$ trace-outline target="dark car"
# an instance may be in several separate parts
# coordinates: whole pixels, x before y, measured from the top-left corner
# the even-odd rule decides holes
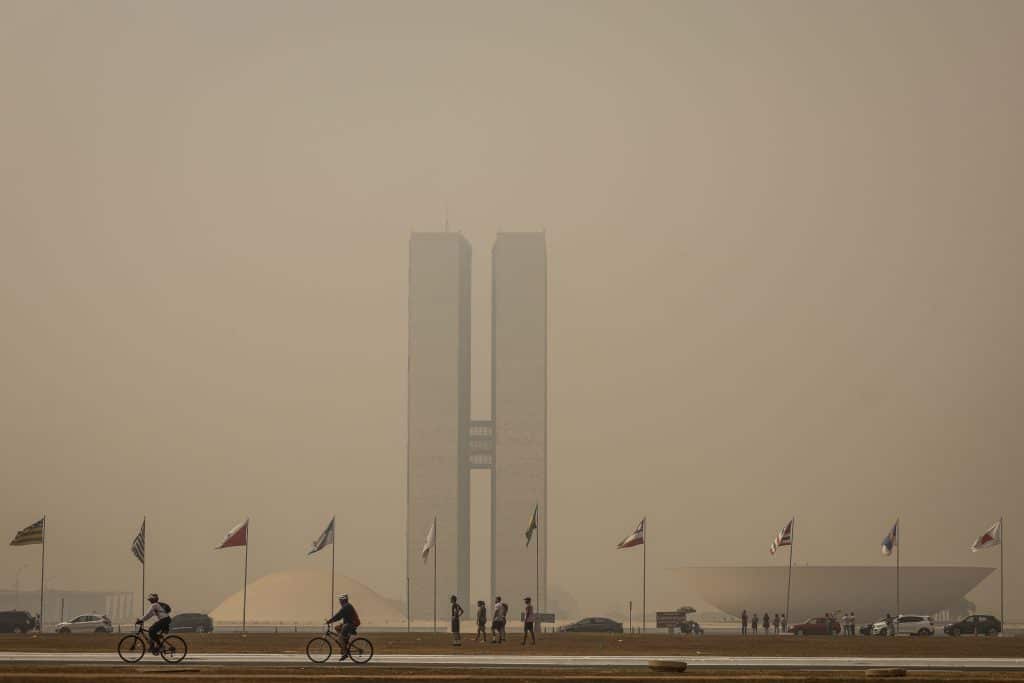
[[[19,610],[9,610],[7,611],[0,611],[0,633],[27,633],[36,629],[36,620],[34,616],[25,611]]]
[[[797,624],[792,625],[788,628],[788,632],[798,636],[807,635],[830,635],[837,634],[841,632],[840,624],[836,620],[823,617],[816,617]]]
[[[971,615],[960,621],[948,625],[944,627],[944,632],[951,636],[958,636],[964,634],[970,634],[992,636],[998,635],[1002,630],[1002,623],[995,617],[991,615]]]
[[[173,631],[189,631],[199,633],[205,633],[214,631],[213,621],[209,615],[200,613],[182,613],[173,617],[170,628]]]
[[[560,630],[564,632],[588,632],[619,633],[623,633],[623,627],[621,623],[608,618],[597,617],[595,618],[586,618],[571,624],[562,627]]]

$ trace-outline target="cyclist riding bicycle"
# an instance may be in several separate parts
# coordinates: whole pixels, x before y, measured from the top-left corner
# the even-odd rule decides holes
[[[340,609],[325,623],[329,625],[335,622],[341,622],[337,628],[340,639],[345,649],[340,659],[343,660],[348,657],[348,646],[351,636],[355,635],[360,622],[358,615],[353,605],[349,602],[347,594],[339,596]]]
[[[158,648],[162,633],[167,633],[170,629],[171,619],[170,615],[171,609],[168,604],[160,601],[158,594],[152,592],[147,599],[152,605],[145,615],[136,621],[136,624],[144,624],[151,616],[157,619],[148,630],[151,643],[151,652],[155,654],[159,651]]]

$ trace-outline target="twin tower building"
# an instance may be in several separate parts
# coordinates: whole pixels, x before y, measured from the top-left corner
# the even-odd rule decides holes
[[[499,233],[492,248],[490,419],[471,418],[471,244],[458,232],[414,233],[410,239],[409,292],[407,508],[406,555],[410,610],[414,619],[430,619],[434,609],[434,562],[420,559],[427,533],[436,517],[437,614],[445,616],[448,596],[456,593],[469,613],[477,598],[491,603],[498,594],[515,609],[524,596],[533,596],[535,605],[547,606],[547,263],[544,233]],[[472,470],[489,471],[490,501],[490,595],[470,595],[470,491]],[[540,508],[539,561],[533,544],[527,549],[525,532],[536,505]],[[473,523],[486,523],[479,510]],[[478,476],[472,478],[478,486],[485,478]]]

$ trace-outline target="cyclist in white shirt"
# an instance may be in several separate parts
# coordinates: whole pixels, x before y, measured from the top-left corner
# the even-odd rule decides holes
[[[161,634],[169,631],[171,622],[170,612],[171,610],[170,606],[159,600],[159,596],[155,593],[151,593],[147,598],[151,605],[150,608],[144,616],[137,620],[136,624],[142,624],[153,616],[156,620],[148,630],[151,642],[151,649],[155,654],[158,650],[158,646],[161,639]]]

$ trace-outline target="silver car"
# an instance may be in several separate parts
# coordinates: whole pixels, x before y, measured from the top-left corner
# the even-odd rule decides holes
[[[900,615],[898,620],[899,622],[898,633],[903,634],[926,636],[934,635],[935,628],[930,616],[924,615]],[[888,627],[884,619],[873,624],[872,629],[872,635],[881,636],[885,636],[890,635]],[[896,629],[894,624],[893,628]]]
[[[62,634],[85,633],[113,633],[113,628],[112,623],[108,617],[104,615],[94,614],[83,614],[66,621],[59,623],[56,627],[56,632]]]

